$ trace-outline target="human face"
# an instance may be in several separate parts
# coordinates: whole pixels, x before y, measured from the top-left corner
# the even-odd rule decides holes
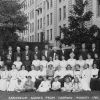
[[[12,65],[12,70],[16,69],[16,66],[14,65]]]
[[[17,51],[20,51],[20,47],[17,47]]]
[[[45,60],[45,56],[42,56],[42,60]]]
[[[34,70],[35,68],[36,67],[32,65],[31,68],[31,70]]]
[[[25,49],[26,51],[29,50],[29,46],[25,46]]]
[[[79,57],[79,60],[83,60],[83,58],[81,54]]]
[[[62,60],[65,60],[65,58],[66,57],[62,56]]]
[[[91,59],[91,55],[89,53],[87,56],[88,59]]]
[[[70,78],[68,77],[66,77],[65,80],[66,83],[69,83],[70,82]]]
[[[75,49],[75,45],[73,44],[71,45],[72,49]]]
[[[73,59],[75,55],[73,54],[75,53],[70,53],[70,58]]]
[[[22,66],[22,70],[25,70],[25,66]]]
[[[34,58],[36,61],[38,59],[37,55],[35,55]]]
[[[20,61],[21,60],[20,57],[17,57],[17,61]]]
[[[95,64],[93,64],[93,68],[97,68],[97,65]]]
[[[48,50],[48,45],[45,45],[45,49]]]
[[[12,47],[10,45],[8,48],[9,51],[12,51]]]
[[[86,45],[85,47],[85,43],[82,44],[82,49],[85,49]]]
[[[56,60],[58,60],[59,59],[57,55],[56,56]]]
[[[30,57],[26,56],[26,60],[29,60],[29,58]]]
[[[52,57],[49,57],[50,61],[52,61]]]
[[[96,46],[94,42],[92,45],[92,48],[95,48]]]

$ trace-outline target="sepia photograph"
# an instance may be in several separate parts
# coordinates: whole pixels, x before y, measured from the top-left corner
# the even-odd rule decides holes
[[[0,100],[100,100],[100,0],[0,0]]]

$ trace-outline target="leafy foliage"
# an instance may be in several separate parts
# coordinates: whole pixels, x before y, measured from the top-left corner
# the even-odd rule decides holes
[[[87,22],[91,21],[93,14],[91,11],[86,11],[85,13],[85,9],[87,5],[88,7],[88,2],[87,0],[83,2],[83,0],[75,0],[76,2],[75,6],[74,4],[73,6],[73,10],[70,11],[71,14],[68,18],[69,22],[69,26],[67,27],[62,27],[61,30],[64,35],[64,37],[62,40],[61,38],[59,39],[62,43],[66,44],[73,43],[83,43],[81,42],[89,43],[95,40],[96,38],[96,37],[95,33],[99,31],[99,29],[96,25],[92,25],[92,26],[88,28],[86,24],[86,22]]]
[[[26,28],[27,23],[28,25],[27,18],[21,11],[22,5],[22,4],[17,1],[19,0],[0,0],[0,37],[4,43],[7,43],[15,41],[15,42],[18,41],[18,34],[17,36],[16,31],[19,31],[20,33],[24,31]]]

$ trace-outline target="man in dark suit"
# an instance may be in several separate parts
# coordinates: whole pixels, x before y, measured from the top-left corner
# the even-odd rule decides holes
[[[75,59],[78,59],[78,51],[75,45],[76,44],[71,44],[70,54],[72,51],[75,55]]]
[[[79,55],[80,53],[85,61],[87,59],[88,49],[87,51],[85,43],[82,43],[81,47],[82,45],[82,47],[79,52]]]
[[[49,50],[49,46],[47,45],[45,45],[45,49],[42,51],[42,55],[45,55],[47,61],[49,61],[49,59],[51,51]]]
[[[37,55],[38,59],[41,59],[41,53],[38,48],[38,46],[36,46],[34,50],[33,56],[34,58],[34,55]]]
[[[92,55],[92,58],[94,58],[94,56],[97,52],[98,55],[98,49],[97,51],[96,44],[94,43],[92,43],[92,47],[90,51]]]
[[[21,48],[18,46],[17,45],[16,52],[14,54],[14,59],[15,61],[18,56],[21,58],[22,61],[22,57]]]
[[[25,61],[27,55],[29,58],[29,60],[33,61],[32,60],[32,54],[30,50],[29,51],[29,46],[27,45],[25,46],[25,50],[22,54],[22,60]]]

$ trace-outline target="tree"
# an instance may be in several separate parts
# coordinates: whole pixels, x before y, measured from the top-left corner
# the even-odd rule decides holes
[[[22,4],[17,1],[19,0],[0,0],[0,41],[3,43],[9,44],[11,42],[17,42],[19,37],[18,36],[16,33],[16,31],[20,32],[21,34],[26,28],[27,23],[28,25],[27,18],[21,11],[22,5]]]
[[[62,27],[61,30],[64,35],[64,38],[63,39],[59,39],[61,42],[66,44],[73,43],[80,43],[84,42],[87,43],[91,43],[91,42],[96,40],[97,34],[95,33],[99,31],[99,28],[95,25],[93,25],[89,27],[87,27],[86,22],[88,23],[92,18],[93,14],[91,11],[89,11],[85,12],[85,7],[88,6],[88,0],[87,0],[83,2],[83,0],[75,0],[76,2],[74,6],[73,4],[73,10],[70,11],[70,14],[72,14],[68,17],[69,21],[69,26],[67,27]]]

